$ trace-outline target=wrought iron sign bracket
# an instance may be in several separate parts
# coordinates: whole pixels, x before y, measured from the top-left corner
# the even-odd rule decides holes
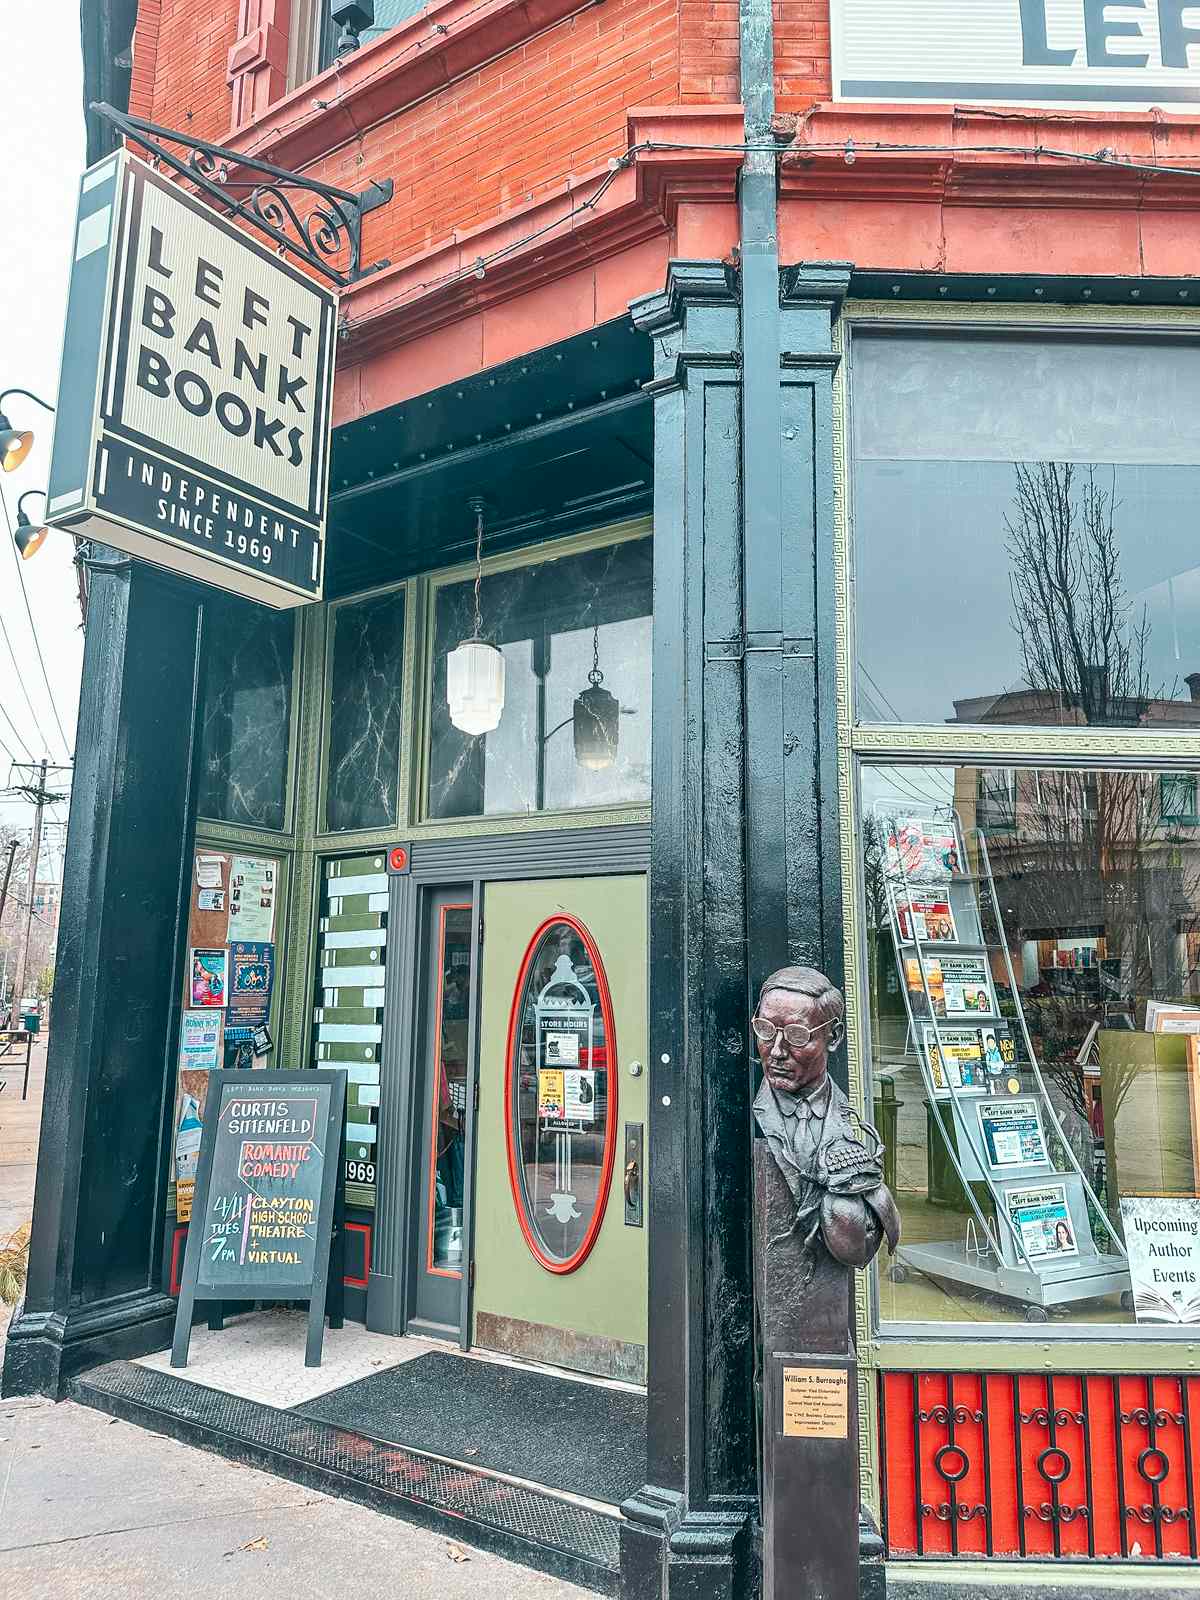
[[[269,239],[277,248],[310,267],[341,289],[389,264],[383,259],[364,268],[361,259],[362,217],[391,200],[393,180],[373,181],[357,194],[231,149],[125,114],[100,101],[89,108],[177,175],[186,179],[228,215],[238,217]],[[303,215],[292,199],[297,193],[315,196],[315,204]],[[185,156],[170,147],[179,146],[188,152]]]

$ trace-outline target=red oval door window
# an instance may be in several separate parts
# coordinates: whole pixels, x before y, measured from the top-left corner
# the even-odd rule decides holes
[[[514,1202],[522,1231],[533,1255],[549,1272],[570,1273],[584,1262],[602,1226],[614,1159],[617,1109],[617,1061],[611,1001],[598,949],[585,927],[573,917],[561,914],[539,926],[528,947],[518,977],[509,1026],[506,1091],[508,1164]]]

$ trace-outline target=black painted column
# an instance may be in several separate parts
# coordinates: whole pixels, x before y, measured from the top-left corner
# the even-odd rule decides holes
[[[746,1023],[759,984],[770,969],[791,960],[818,964],[840,983],[842,963],[840,844],[837,799],[833,530],[833,322],[849,280],[845,265],[817,265],[789,272],[782,297],[769,241],[770,284],[748,260],[741,275],[716,262],[672,262],[665,292],[633,303],[633,320],[655,340],[655,496],[654,722],[650,956],[651,1046],[649,1185],[649,1454],[647,1487],[624,1506],[623,1600],[743,1600],[756,1589],[757,1476],[750,1227],[750,1100],[757,1082]]]
[[[50,1039],[34,1207],[30,1268],[25,1299],[8,1332],[2,1392],[60,1395],[70,1377],[88,1363],[165,1347],[175,1306],[161,1286],[162,1236],[171,1122],[180,966],[194,832],[191,785],[199,676],[201,590],[103,549],[93,567],[56,969],[55,1006]]]
[[[749,1232],[749,1081],[746,1068],[743,655],[739,331],[736,285],[721,262],[671,262],[666,292],[633,303],[633,320],[653,337],[655,353],[654,704],[650,901],[649,1328],[649,1454],[647,1487],[624,1507],[622,1591],[627,1600],[743,1600],[750,1591],[755,1496]]]

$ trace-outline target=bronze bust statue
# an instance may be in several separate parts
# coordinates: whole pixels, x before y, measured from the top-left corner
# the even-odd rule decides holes
[[[900,1237],[900,1218],[893,1198],[883,1181],[882,1144],[875,1130],[856,1116],[843,1092],[828,1075],[828,1053],[841,1045],[845,1036],[843,995],[824,975],[810,967],[795,966],[778,969],[763,983],[752,1028],[764,1078],[753,1104],[753,1114],[797,1207],[790,1233],[798,1234],[803,1250],[812,1254],[819,1236],[832,1258],[847,1266],[865,1267],[875,1256],[885,1237],[893,1250]]]

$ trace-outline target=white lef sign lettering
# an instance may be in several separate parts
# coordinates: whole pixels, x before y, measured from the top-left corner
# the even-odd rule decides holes
[[[1098,109],[1160,107],[1184,111],[1200,103],[1200,9],[1190,0],[973,0],[968,6],[957,0],[831,0],[834,96],[843,99],[923,102],[1059,105]]]

